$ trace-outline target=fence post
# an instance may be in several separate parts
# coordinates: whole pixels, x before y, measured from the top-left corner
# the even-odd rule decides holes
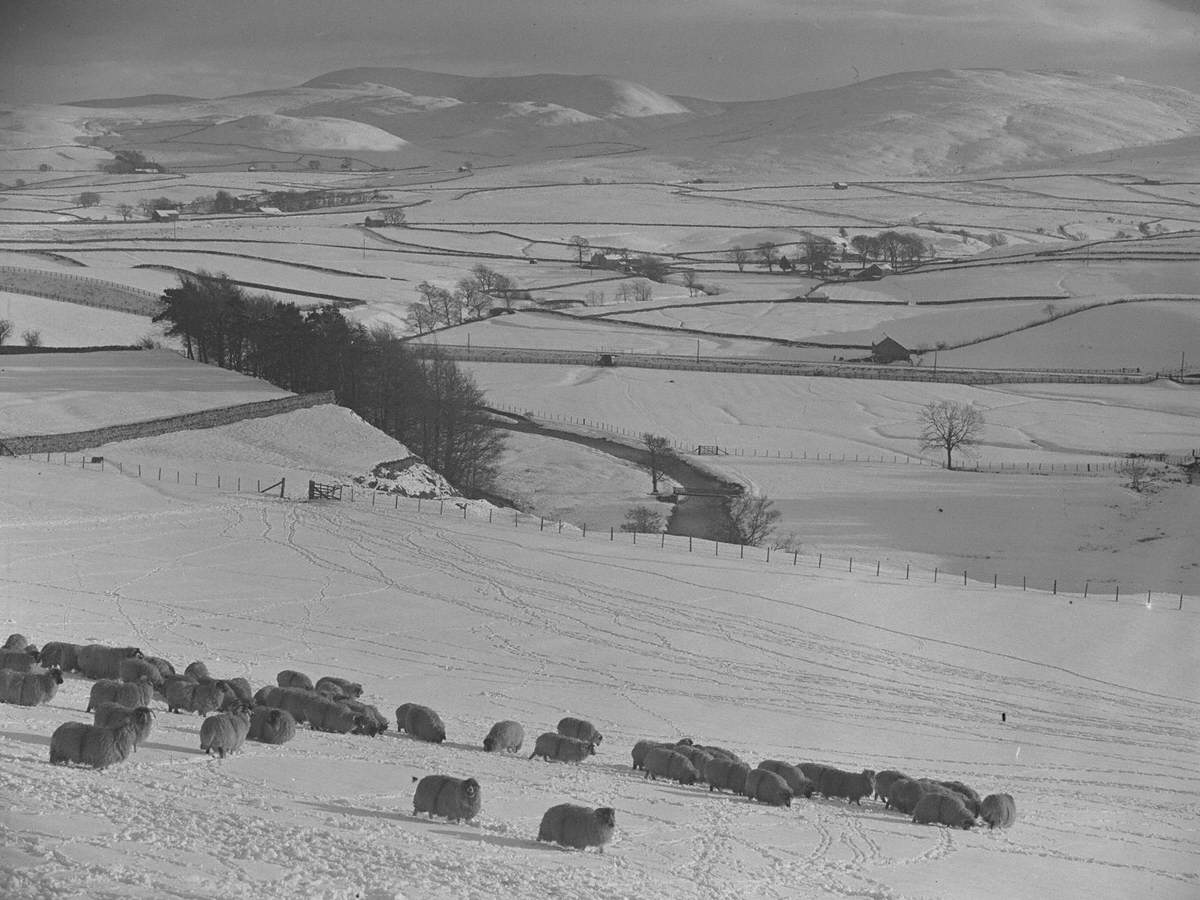
[[[636,530],[632,532],[632,542],[635,546],[636,544],[636,540],[637,534]]]
[[[221,477],[219,473],[217,476],[217,485],[218,491],[221,487]]]
[[[614,540],[615,531],[613,526],[610,526],[610,542]]]
[[[850,557],[849,562],[849,567],[848,571],[853,573],[853,557]]]
[[[794,551],[793,566],[797,565],[798,557],[798,551]]]
[[[260,493],[262,492],[261,485],[261,479],[256,479],[256,492]]]
[[[198,473],[194,473],[194,486],[198,486]]]
[[[1026,589],[1026,577],[1028,576],[1023,575],[1022,582],[1022,590],[1025,591]]]
[[[995,590],[998,586],[998,574],[994,573],[994,582],[993,586]]]
[[[938,573],[939,571],[937,567],[935,567],[934,572],[934,583],[937,583],[938,577]]]
[[[239,492],[240,494],[241,488],[241,478],[240,475],[237,479],[237,492]]]
[[[1115,588],[1115,598],[1114,602],[1119,603],[1119,584],[1117,584]]]
[[[444,499],[439,499],[439,515],[444,514]]]
[[[963,570],[963,585],[966,586],[967,584],[967,570]]]
[[[910,574],[910,564],[906,562],[906,574],[905,576],[906,580],[909,580]]]
[[[739,559],[744,559],[744,545],[743,543],[740,547],[739,555]]]
[[[582,535],[585,539],[587,535],[587,524],[583,522],[582,531]]]
[[[422,512],[421,511],[422,504],[422,500],[419,496],[418,499],[418,513]]]
[[[771,549],[769,545],[766,549],[766,562],[770,563],[770,553]]]
[[[877,560],[877,567],[876,576],[879,577],[880,573],[880,561]]]
[[[660,549],[665,548],[665,532],[660,532]],[[561,522],[560,524],[560,531],[561,529]]]
[[[519,511],[514,511],[514,527],[518,527],[518,523]]]
[[[818,558],[818,568],[820,569],[822,566],[823,554],[819,553]]]
[[[1183,600],[1184,596],[1182,592],[1180,593],[1179,606],[1179,610],[1181,611],[1183,607]]]
[[[544,517],[540,517],[539,530],[540,531],[544,531]]]
[[[1089,588],[1090,584],[1090,580],[1085,580],[1085,586],[1083,595],[1085,599],[1088,597]]]
[[[688,548],[690,554],[693,549],[693,538],[689,534],[688,541]]]
[[[1053,580],[1052,592],[1055,596],[1057,593],[1057,579]]]

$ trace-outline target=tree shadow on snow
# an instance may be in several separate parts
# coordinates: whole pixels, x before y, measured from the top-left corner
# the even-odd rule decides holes
[[[481,833],[454,831],[443,829],[433,833],[453,837],[463,841],[487,843],[496,846],[530,850],[539,850],[553,852],[557,852],[567,849],[556,845],[525,838],[506,837]]]

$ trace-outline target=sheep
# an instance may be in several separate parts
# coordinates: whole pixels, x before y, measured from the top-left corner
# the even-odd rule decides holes
[[[884,770],[876,774],[874,792],[874,798],[886,802],[889,789],[896,782],[910,777],[896,770]]]
[[[307,696],[303,705],[303,716],[314,729],[338,733],[370,734],[373,730],[373,724],[368,718],[326,697],[314,693]]]
[[[653,748],[646,754],[644,762],[645,778],[653,780],[660,776],[677,782],[684,785],[694,784],[700,777],[696,769],[687,757],[674,750],[663,747]]]
[[[151,728],[153,714],[149,707],[128,708],[111,701],[106,701],[97,705],[94,711],[94,720],[93,725],[97,727],[112,728],[119,727],[132,720],[136,726],[134,741],[134,749],[144,742],[149,735]]]
[[[419,780],[414,776],[412,781],[418,781],[413,800],[413,816],[423,812],[431,818],[436,815],[455,821],[471,821],[481,810],[481,788],[475,778],[460,779],[444,775],[428,775]]]
[[[250,706],[243,704],[235,710],[209,716],[202,722],[200,730],[201,748],[208,755],[215,751],[222,760],[226,754],[240,749],[249,731],[251,719]]]
[[[541,757],[547,760],[553,759],[564,762],[581,762],[589,755],[595,755],[595,745],[551,732],[546,732],[538,737],[535,744],[535,748],[529,759]]]
[[[54,697],[58,688],[63,682],[61,670],[54,668],[42,673],[22,672],[11,670],[0,670],[0,702],[32,707],[50,702]]]
[[[810,798],[816,789],[814,784],[795,766],[779,760],[764,760],[758,764],[758,769],[773,772],[782,777],[795,796],[799,797]]]
[[[185,667],[184,674],[197,682],[212,679],[206,664],[201,661],[193,661]]]
[[[158,657],[151,656],[144,658],[144,661],[155,667],[163,678],[177,674],[174,667],[168,660]]]
[[[980,812],[981,804],[979,795],[971,788],[961,782],[955,781],[938,781],[937,783],[955,793],[959,795],[967,809],[971,812],[973,816],[978,817]]]
[[[687,758],[691,763],[698,773],[702,773],[707,762],[713,758],[712,754],[700,747],[690,744],[677,743],[670,748]]]
[[[168,679],[164,684],[163,692],[169,712],[175,713],[182,710],[204,715],[220,710],[230,694],[226,683],[222,681],[194,682],[178,677],[174,679]]]
[[[148,706],[153,698],[153,687],[147,682],[125,682],[109,679],[101,679],[92,685],[86,712],[92,712],[97,705],[106,701],[112,701],[129,708]]]
[[[927,779],[899,779],[892,784],[887,793],[887,805],[904,814],[912,814],[921,798],[928,793],[950,794],[950,790],[943,786]]]
[[[52,734],[50,745],[50,760],[51,764],[70,763],[81,763],[99,769],[122,762],[133,752],[140,733],[148,731],[152,711],[144,707],[133,711],[128,721],[121,725],[111,728],[99,727],[78,722],[63,723]]]
[[[744,790],[745,796],[775,806],[790,806],[794,794],[782,776],[774,772],[763,769],[754,769],[747,774]]]
[[[1016,817],[1015,803],[1010,794],[990,794],[982,799],[980,811],[981,818],[988,824],[989,829],[1000,828],[1006,828],[1012,825]]]
[[[798,763],[796,767],[800,770],[802,774],[812,782],[819,792],[819,786],[821,778],[824,772],[831,770],[831,767],[821,764],[806,762]]]
[[[148,681],[156,691],[163,685],[164,677],[158,667],[144,659],[132,657],[120,660],[118,667],[119,680],[125,682]]]
[[[656,747],[664,747],[669,748],[677,746],[666,742],[658,742],[647,739],[637,741],[631,752],[632,758],[632,768],[635,770],[644,769],[644,762],[646,754],[652,749]]]
[[[580,740],[586,743],[598,745],[602,742],[602,736],[592,723],[586,720],[568,716],[560,720],[556,729],[558,734]]]
[[[397,707],[395,711],[397,726],[397,731],[401,733],[407,733],[407,721],[408,711],[418,704],[410,703],[404,703]]]
[[[871,797],[874,787],[874,770],[865,769],[860,773],[845,772],[834,768],[828,768],[822,773],[816,789],[827,798],[844,798],[848,802],[861,806],[861,797]]]
[[[611,840],[615,827],[615,810],[607,807],[597,809],[568,803],[564,803],[552,807],[546,811],[540,823],[537,840],[556,843],[579,850],[594,846],[603,854],[605,845]]]
[[[39,659],[36,653],[29,653],[27,647],[23,649],[0,649],[0,670],[9,670],[21,672],[30,672]]]
[[[358,700],[347,697],[333,699],[337,703],[364,717],[370,725],[363,733],[373,736],[386,732],[389,726],[389,722],[374,705],[364,703]]]
[[[254,706],[253,693],[249,682],[243,677],[220,679],[226,686],[228,695],[224,705],[227,711],[233,709],[235,704],[240,703],[250,706]]]
[[[78,655],[81,645],[63,642],[48,642],[42,646],[41,659],[43,665],[49,667],[58,667],[64,672],[79,670]]]
[[[274,686],[266,686],[258,691],[254,696],[254,705],[259,705],[280,708],[290,713],[299,725],[307,721],[306,707],[311,698],[320,697],[316,693],[299,688],[286,688]]]
[[[975,818],[964,804],[960,795],[950,792],[945,794],[932,791],[921,797],[913,811],[912,822],[919,824],[942,824],[956,828],[969,829],[975,825]]]
[[[724,748],[710,745],[701,745],[699,747],[713,756],[720,757],[739,763],[744,762],[737,754]]]
[[[291,740],[296,734],[296,721],[290,713],[282,709],[264,706],[256,706],[253,710],[247,739],[269,744],[282,744]]]
[[[483,747],[486,752],[519,752],[524,742],[524,730],[521,724],[512,720],[504,720],[495,723],[483,740]]]
[[[120,660],[128,658],[142,658],[142,651],[134,647],[114,647],[98,644],[84,645],[78,650],[77,657],[79,669],[85,677],[93,679],[118,679]]]
[[[29,642],[24,635],[18,633],[14,633],[9,635],[0,649],[9,650],[23,650],[27,647]]]
[[[444,724],[436,712],[428,707],[417,704],[404,704],[408,707],[404,716],[403,730],[410,735],[420,740],[433,743],[441,743],[445,740],[446,734]],[[399,717],[400,708],[397,712]]]
[[[309,690],[314,690],[314,685],[310,678],[306,675],[300,672],[293,670],[283,670],[278,673],[276,677],[276,682],[279,687],[294,687]]]
[[[742,762],[738,762],[724,757],[716,756],[707,763],[703,773],[704,779],[709,785],[710,792],[715,791],[727,790],[737,794],[744,794],[746,780],[750,770],[748,765]]]
[[[331,686],[335,686],[343,696],[347,696],[356,699],[360,698],[363,692],[363,688],[361,684],[351,682],[347,680],[333,676],[322,676],[316,683],[314,687],[316,691],[321,692],[323,686],[327,688]]]

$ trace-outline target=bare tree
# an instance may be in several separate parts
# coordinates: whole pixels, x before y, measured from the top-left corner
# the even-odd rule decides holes
[[[628,282],[621,282],[616,289],[615,294],[616,301],[620,303],[627,303],[632,301],[634,292],[632,284]]]
[[[919,419],[922,428],[920,442],[922,449],[944,449],[946,454],[946,469],[953,469],[952,451],[976,444],[985,424],[982,412],[970,404],[947,401],[929,402],[921,409]]]
[[[382,217],[385,225],[399,226],[404,224],[406,220],[406,215],[403,207],[394,207],[383,210]]]
[[[738,246],[729,251],[729,257],[736,265],[739,272],[744,271],[745,266],[750,257],[750,251],[746,248]]]
[[[574,235],[569,238],[568,243],[576,247],[578,258],[578,265],[582,268],[584,252],[590,245],[589,241],[585,237],[578,235]]]
[[[89,207],[96,206],[101,202],[101,197],[99,193],[89,191],[85,191],[80,194],[77,199],[77,205],[81,207]]]
[[[1151,466],[1145,458],[1133,456],[1122,460],[1116,467],[1116,472],[1120,475],[1129,479],[1129,487],[1136,492],[1141,493],[1145,487],[1151,473]]]
[[[619,527],[622,532],[646,533],[659,533],[663,531],[664,525],[664,520],[661,513],[645,505],[637,505],[629,509],[625,514],[625,522]]]
[[[683,270],[682,277],[683,283],[688,289],[690,297],[694,297],[700,290],[697,273],[693,269]]]
[[[757,250],[762,263],[767,266],[768,271],[772,271],[777,257],[777,244],[768,241],[758,245]]]
[[[40,331],[32,329],[28,329],[22,333],[22,339],[25,346],[31,348],[36,348],[41,346],[42,342]]]
[[[647,432],[642,435],[643,443],[648,453],[646,468],[652,478],[652,492],[657,494],[660,480],[664,473],[663,468],[669,458],[674,455],[668,438]]]
[[[650,282],[638,280],[632,284],[632,294],[635,301],[644,302],[650,300],[653,294],[653,287]]]
[[[591,289],[586,292],[585,297],[585,301],[588,306],[599,306],[604,305],[606,297],[604,290]]]
[[[128,221],[131,217],[134,211],[132,206],[127,203],[122,203],[117,206],[117,211],[122,217],[123,221]]]
[[[773,508],[773,503],[766,495],[743,493],[730,500],[729,505],[730,522],[728,536],[729,542],[746,545],[757,546],[764,542],[774,530],[775,524],[781,516],[781,512]]]
[[[4,319],[0,319],[0,345],[3,345],[4,343],[12,333],[14,327],[11,320]]]

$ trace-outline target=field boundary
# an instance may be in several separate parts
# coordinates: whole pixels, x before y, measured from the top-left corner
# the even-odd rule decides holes
[[[118,283],[75,274],[10,266],[0,266],[0,289],[16,293],[150,317],[158,311],[159,294]],[[108,299],[100,299],[93,293],[86,292],[88,288],[105,291]],[[66,283],[58,288],[53,287],[55,282]]]

